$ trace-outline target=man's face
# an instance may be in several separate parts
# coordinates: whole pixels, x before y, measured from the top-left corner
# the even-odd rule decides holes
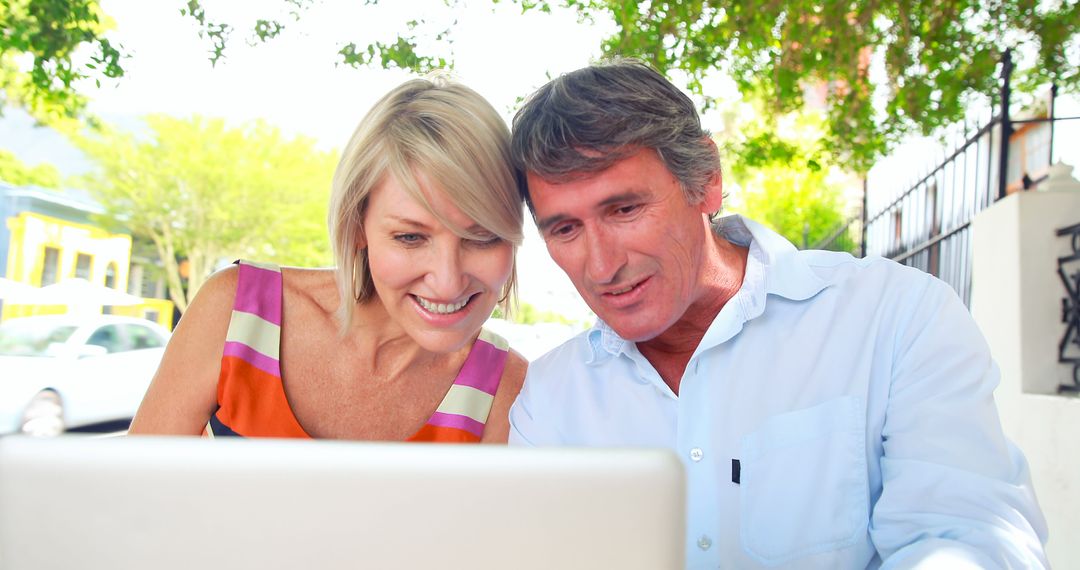
[[[719,175],[707,190],[706,200],[696,206],[688,204],[678,181],[664,165],[654,150],[645,148],[602,171],[563,183],[551,183],[529,173],[528,184],[538,226],[552,258],[567,274],[591,309],[624,339],[636,342],[651,340],[677,323],[705,289],[701,273],[703,256],[711,235],[705,215],[718,207],[721,192]]]

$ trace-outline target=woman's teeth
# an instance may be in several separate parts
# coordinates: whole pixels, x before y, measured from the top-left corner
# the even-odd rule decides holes
[[[456,312],[462,309],[467,304],[468,299],[455,304],[433,303],[419,296],[413,296],[424,309],[430,312],[438,314],[448,314]]]

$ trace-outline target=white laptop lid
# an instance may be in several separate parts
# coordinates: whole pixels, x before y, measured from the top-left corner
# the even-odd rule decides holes
[[[443,568],[482,569],[581,568],[658,569],[684,566],[684,484],[681,462],[668,450],[530,449],[484,446],[358,443],[354,442],[139,437],[92,439],[67,436],[49,440],[16,437],[0,438],[0,567],[6,570],[93,569],[231,569]]]

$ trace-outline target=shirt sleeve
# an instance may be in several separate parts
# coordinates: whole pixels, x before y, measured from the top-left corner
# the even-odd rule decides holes
[[[1043,547],[1048,532],[1032,488],[1027,464],[1021,452],[1004,437],[992,393],[999,381],[999,372],[990,355],[988,346],[965,307],[949,286],[928,276],[902,312],[908,322],[899,328],[895,341],[890,391],[883,430],[882,493],[871,515],[871,537],[883,561],[882,568],[1044,568],[1048,566]]]
[[[537,411],[542,416],[542,405],[537,394],[538,390],[533,387],[542,380],[533,372],[538,366],[530,365],[523,387],[511,408],[509,415],[510,430],[508,444],[513,445],[533,447],[547,445],[555,445],[560,443],[553,435],[552,426],[536,419]]]

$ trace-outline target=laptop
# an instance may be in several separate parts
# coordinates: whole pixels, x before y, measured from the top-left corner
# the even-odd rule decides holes
[[[141,437],[105,439],[67,436],[53,439],[0,438],[0,567],[6,570],[95,569],[342,569],[346,568],[403,569],[659,569],[684,567],[684,477],[679,459],[668,450],[536,448],[252,439]]]

